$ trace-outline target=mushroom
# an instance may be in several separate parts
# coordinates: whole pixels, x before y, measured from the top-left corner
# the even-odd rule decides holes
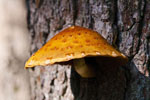
[[[123,65],[123,64],[127,63],[128,60],[126,56],[125,56],[114,48],[98,33],[89,29],[83,27],[77,26],[73,26],[68,28],[67,28],[60,32],[51,39],[41,48],[34,54],[32,55],[26,63],[25,66],[25,68],[32,67],[40,65],[42,66],[51,65],[55,63],[65,62],[70,60],[73,61],[73,64],[76,71],[80,76],[84,78],[95,77],[95,72],[93,67],[86,64],[85,58],[88,57],[101,57],[101,58],[105,57],[110,57],[113,59],[117,59],[117,62],[119,66]]]

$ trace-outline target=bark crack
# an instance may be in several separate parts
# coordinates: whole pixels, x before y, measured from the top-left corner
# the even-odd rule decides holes
[[[143,24],[144,25],[144,17],[145,17],[145,12],[146,10],[145,9],[146,9],[146,0],[144,0],[144,5],[143,5],[144,7],[143,7],[143,10],[142,9],[140,13],[141,13],[141,20],[139,21],[139,28],[138,29],[140,29],[138,30],[138,34],[140,39],[142,35]],[[139,39],[139,41],[138,41],[138,45],[136,50],[136,55],[138,52],[139,51],[140,45],[141,44],[141,40]],[[142,0],[141,0],[141,2],[139,2],[139,6],[142,3]],[[140,7],[139,9],[141,9]],[[141,6],[140,6],[141,7]],[[143,13],[143,14],[142,13]]]
[[[150,37],[147,37],[147,51],[148,57],[148,61],[146,66],[150,74]],[[149,75],[149,77],[150,77],[150,76]]]
[[[114,18],[113,27],[117,28],[116,29],[116,33],[114,43],[118,48],[119,44],[118,45],[119,42],[119,37],[118,39],[120,32],[118,24],[118,0],[114,0]]]
[[[127,30],[124,31],[128,31],[127,32],[131,30],[136,23],[134,20],[133,23]]]
[[[78,0],[72,0],[72,4],[71,2],[73,9],[73,23],[75,26],[75,22],[77,18],[78,12]]]

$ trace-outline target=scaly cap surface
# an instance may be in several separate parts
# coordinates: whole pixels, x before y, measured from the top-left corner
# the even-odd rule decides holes
[[[72,26],[60,32],[51,39],[41,48],[34,54],[30,57],[28,61],[26,62],[25,67],[33,67],[39,65],[40,65],[44,66],[53,64],[57,62],[61,62],[68,61],[72,59],[82,58],[84,57],[91,56],[89,57],[96,56],[103,56],[114,57],[115,60],[115,57],[119,57],[120,61],[125,63],[127,62],[127,58],[121,53],[119,52],[114,48],[100,35],[96,32],[89,29],[78,26]]]

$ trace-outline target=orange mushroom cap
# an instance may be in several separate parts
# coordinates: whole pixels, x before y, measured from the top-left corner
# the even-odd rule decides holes
[[[89,29],[78,26],[72,26],[60,32],[51,39],[41,48],[34,54],[30,57],[28,61],[26,62],[25,67],[33,67],[39,65],[45,66],[48,65],[55,64],[53,63],[68,61],[74,59],[86,57],[102,56],[109,57],[114,57],[114,59],[118,57],[120,62],[123,64],[125,64],[128,60],[126,56],[125,56],[110,45],[101,35],[96,32]]]

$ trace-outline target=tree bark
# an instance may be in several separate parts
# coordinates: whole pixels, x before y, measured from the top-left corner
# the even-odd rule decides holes
[[[74,70],[70,65],[65,65],[55,64],[51,66],[44,67],[38,66],[32,69],[29,69],[30,73],[31,80],[32,100],[150,100],[150,79],[149,75],[150,67],[150,41],[149,43],[150,35],[150,1],[148,0],[97,0],[34,0],[27,0],[28,16],[28,28],[31,35],[32,40],[31,47],[31,53],[34,53],[36,51],[58,32],[72,25],[77,25],[89,28],[94,30],[100,33],[108,42],[116,47],[130,59],[127,65],[118,68],[110,67],[102,68],[104,67],[97,67],[98,69],[96,72],[97,76],[94,78],[85,79],[80,77]]]

